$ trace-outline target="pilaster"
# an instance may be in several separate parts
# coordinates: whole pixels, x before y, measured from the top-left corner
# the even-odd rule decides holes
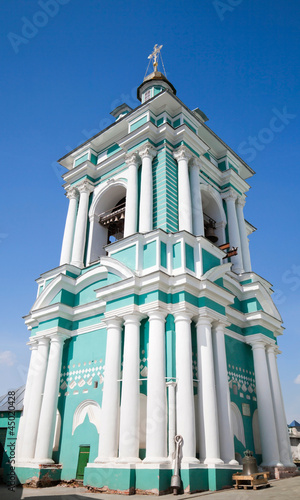
[[[173,156],[177,160],[178,166],[178,209],[179,227],[179,231],[185,230],[191,233],[193,232],[192,223],[192,215],[191,194],[188,163],[192,156],[188,148],[182,145],[174,151]]]
[[[139,232],[150,232],[153,228],[153,185],[152,162],[157,153],[156,149],[149,143],[142,146],[144,147],[139,151],[139,155],[142,160],[141,185],[140,201],[139,220]]]
[[[82,268],[84,264],[84,254],[86,239],[87,220],[88,216],[89,196],[93,190],[93,186],[87,181],[82,182],[84,183],[78,185],[77,188],[80,194],[79,205],[76,223],[74,238],[72,257],[72,265]]]
[[[66,195],[69,200],[69,204],[64,233],[62,248],[61,254],[60,265],[67,264],[71,262],[73,242],[75,226],[77,211],[78,200],[79,194],[77,189],[73,187],[67,189]]]
[[[195,463],[199,462],[196,458],[196,439],[195,416],[194,393],[193,383],[191,327],[191,320],[192,314],[184,311],[174,313],[176,338],[176,360],[177,398],[177,433],[183,437],[182,456],[182,462]]]
[[[139,157],[137,152],[126,155],[125,161],[128,166],[127,183],[126,203],[125,212],[124,237],[126,237],[137,232],[138,208],[138,177],[137,172],[139,161]]]
[[[281,465],[278,445],[278,441],[271,390],[266,357],[265,344],[262,340],[249,342],[252,347],[255,373],[258,416],[260,435],[262,448],[263,466],[276,466]]]

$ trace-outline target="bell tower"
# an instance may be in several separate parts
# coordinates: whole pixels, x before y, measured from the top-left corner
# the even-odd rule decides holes
[[[295,470],[291,455],[277,367],[278,338],[283,332],[281,317],[272,300],[271,284],[252,270],[248,238],[256,230],[244,217],[243,211],[253,170],[207,126],[208,117],[198,108],[191,110],[177,97],[175,87],[157,68],[162,46],[155,45],[149,59],[154,71],[145,77],[137,92],[141,104],[134,110],[124,103],[113,111],[114,123],[59,160],[67,170],[63,177],[68,207],[59,266],[42,274],[38,280],[37,299],[25,320],[30,332],[29,346],[32,351],[24,404],[24,413],[18,436],[17,473],[22,483],[33,477],[40,480],[46,470],[54,480],[83,479],[84,484],[104,490],[132,493],[138,490],[160,494],[169,490],[174,464],[175,438],[180,444],[180,475],[185,492],[219,489],[231,484],[232,474],[241,469],[241,459],[246,448],[252,450],[259,464],[269,470]]]

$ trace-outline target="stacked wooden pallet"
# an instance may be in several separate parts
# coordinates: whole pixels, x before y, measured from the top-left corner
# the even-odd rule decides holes
[[[253,473],[249,475],[243,475],[243,473],[237,473],[232,476],[232,478],[235,482],[234,486],[236,489],[240,488],[249,489],[247,488],[252,488],[255,490],[262,487],[269,487],[270,485],[268,481],[269,472],[256,472],[258,473]]]

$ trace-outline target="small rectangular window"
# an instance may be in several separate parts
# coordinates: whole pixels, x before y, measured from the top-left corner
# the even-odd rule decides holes
[[[97,388],[98,386],[98,381],[95,381],[94,384],[94,388]]]
[[[144,95],[144,101],[146,101],[150,99],[151,97],[151,89],[150,89],[146,91]]]

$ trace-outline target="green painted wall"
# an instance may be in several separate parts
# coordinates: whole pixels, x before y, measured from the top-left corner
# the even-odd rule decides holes
[[[135,123],[130,125],[130,132],[134,131],[135,130],[147,122],[147,116],[145,116],[141,118],[136,122]]]
[[[215,256],[204,249],[202,249],[203,272],[204,275],[208,270],[209,270],[214,267],[218,266],[221,262],[220,259]]]
[[[189,245],[186,242],[185,245],[185,258],[186,262],[185,264],[188,269],[194,272],[195,271],[194,254],[194,248]]]
[[[225,337],[228,376],[231,381],[230,386],[230,397],[232,402],[236,404],[242,416],[246,443],[246,447],[235,437],[235,451],[243,457],[244,449],[250,449],[255,453],[252,426],[252,420],[254,412],[257,408],[256,395],[254,390],[255,386],[255,379],[253,357],[251,346],[228,336]],[[243,415],[243,404],[249,405],[250,409],[250,416]],[[260,462],[262,457],[256,456],[257,460]]]
[[[163,242],[161,242],[160,246],[160,250],[161,266],[165,268],[167,268],[167,245]]]
[[[147,269],[148,268],[156,265],[156,250],[157,242],[153,241],[143,246],[143,269]]]
[[[182,266],[181,247],[181,242],[179,242],[173,245],[173,269],[176,269],[181,267]]]
[[[136,245],[132,245],[132,246],[126,248],[122,250],[115,252],[111,254],[111,257],[117,260],[125,265],[131,269],[136,269]]]

